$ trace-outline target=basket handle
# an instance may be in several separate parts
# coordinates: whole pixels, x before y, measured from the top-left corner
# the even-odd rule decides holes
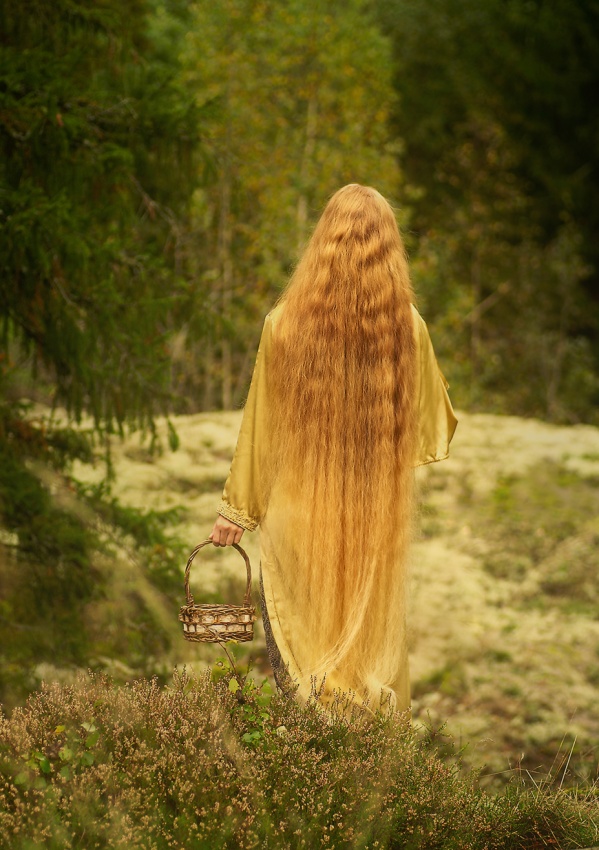
[[[184,583],[187,605],[194,605],[194,599],[190,589],[189,582],[190,569],[194,558],[203,547],[213,542],[209,538],[196,546],[191,552],[186,565]],[[243,607],[249,607],[251,604],[251,567],[249,558],[243,548],[234,542],[232,545],[242,556],[246,564],[247,578],[247,582],[245,594],[243,602]]]

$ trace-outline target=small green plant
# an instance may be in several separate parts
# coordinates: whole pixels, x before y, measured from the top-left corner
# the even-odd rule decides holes
[[[228,691],[235,696],[231,716],[246,730],[241,733],[241,741],[250,746],[255,746],[264,738],[265,724],[272,718],[268,710],[273,694],[271,686],[266,677],[259,685],[250,677],[251,667],[251,658],[244,674],[239,671],[237,663],[233,655],[224,643],[220,645],[225,653],[226,660],[217,660],[212,672],[212,681],[217,682],[226,682]],[[236,644],[236,640],[230,643]]]
[[[57,725],[51,734],[47,752],[33,751],[24,759],[25,769],[15,776],[15,785],[27,786],[35,788],[45,788],[51,773],[56,773],[65,780],[69,780],[80,771],[93,765],[96,757],[94,751],[99,741],[101,734],[93,720],[81,723],[78,729],[69,729],[63,724]]]
[[[270,685],[266,679],[260,686],[256,686],[251,679],[245,681],[243,687],[239,686],[237,679],[233,678],[229,682],[229,690],[238,697],[243,717],[243,723],[249,728],[241,735],[241,740],[248,745],[256,745],[264,737],[265,725],[270,719],[270,714],[267,709],[272,693]]]

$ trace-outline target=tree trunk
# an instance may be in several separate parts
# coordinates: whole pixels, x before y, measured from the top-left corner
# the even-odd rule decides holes
[[[562,378],[563,367],[567,351],[567,337],[571,308],[571,292],[575,289],[574,281],[570,280],[567,270],[563,270],[561,276],[561,287],[562,305],[560,313],[557,341],[551,352],[549,376],[546,393],[546,415],[549,420],[555,420],[559,412],[559,390]]]
[[[204,389],[202,407],[204,411],[209,410],[213,410],[215,406],[214,389],[214,349],[211,341],[207,341],[205,346],[204,361]]]
[[[476,250],[471,261],[471,296],[473,307],[471,314],[471,330],[470,349],[471,369],[470,392],[470,403],[475,405],[478,398],[479,392],[478,380],[479,376],[480,328],[480,309],[479,305],[481,300],[480,263],[480,255],[478,250]]]
[[[220,191],[219,250],[221,308],[225,327],[221,343],[221,369],[222,373],[221,394],[222,409],[229,410],[232,406],[232,359],[231,344],[227,328],[231,315],[233,278],[231,203],[232,185],[231,162],[231,122],[228,115],[225,133],[224,155]]]
[[[308,216],[308,185],[311,163],[314,155],[316,138],[317,114],[317,102],[314,94],[309,99],[307,108],[305,141],[300,170],[300,195],[298,199],[296,219],[297,235],[297,256],[299,257],[303,250],[306,237]]]

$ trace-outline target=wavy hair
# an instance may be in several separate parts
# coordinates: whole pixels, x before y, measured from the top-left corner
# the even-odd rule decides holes
[[[384,692],[390,692],[405,654],[405,555],[410,534],[411,492],[415,431],[416,352],[411,304],[413,296],[405,250],[391,206],[375,189],[352,183],[336,192],[329,201],[279,303],[283,305],[273,333],[270,397],[272,401],[272,447],[271,484],[293,494],[293,536],[304,553],[288,581],[305,614],[305,625],[319,651],[310,661],[310,673],[315,676],[336,670],[338,681],[365,682],[365,696],[376,705]]]

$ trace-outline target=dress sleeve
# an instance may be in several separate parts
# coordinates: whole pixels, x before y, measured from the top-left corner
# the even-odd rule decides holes
[[[267,316],[265,322],[256,359],[250,388],[245,406],[237,443],[231,467],[223,492],[222,499],[217,509],[218,513],[247,530],[252,532],[259,524],[264,512],[263,497],[260,472],[260,457],[267,431],[267,372],[272,332],[270,316]]]
[[[438,365],[426,324],[415,310],[416,337],[418,345],[419,373],[418,377],[419,419],[419,433],[417,449],[416,466],[427,464],[447,458],[449,454],[449,446],[457,425],[457,421],[447,391],[448,385]]]

